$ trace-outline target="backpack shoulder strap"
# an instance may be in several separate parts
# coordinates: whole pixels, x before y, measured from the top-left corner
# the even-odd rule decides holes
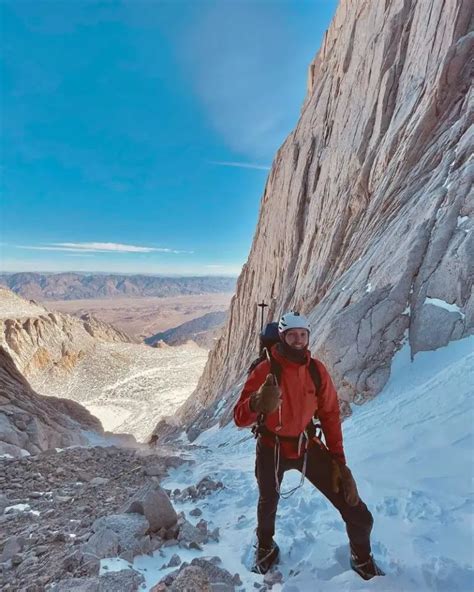
[[[266,359],[265,355],[260,355],[259,357],[254,360],[251,364],[248,369],[248,375],[250,375],[255,368],[262,362]]]
[[[309,366],[309,370],[311,377],[316,389],[316,396],[318,396],[318,393],[321,388],[321,386],[322,382],[320,373],[316,363],[314,359],[312,357],[310,360]]]
[[[316,390],[316,399],[319,404],[319,394],[321,387],[322,383],[321,376],[319,371],[315,360],[311,357],[309,365],[309,371]],[[314,422],[319,421],[318,414],[318,409],[314,413],[313,418],[309,425],[310,431],[314,427],[320,427],[320,425]]]
[[[270,349],[266,349],[267,353],[264,357],[269,360],[271,369],[271,373],[274,375],[276,379],[278,384],[280,384],[281,380],[282,372],[282,368],[278,361],[271,355],[271,353]]]

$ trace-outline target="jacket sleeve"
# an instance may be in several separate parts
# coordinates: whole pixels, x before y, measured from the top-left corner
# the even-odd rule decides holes
[[[258,413],[251,411],[250,406],[250,395],[258,390],[265,380],[267,375],[270,371],[268,362],[264,360],[251,372],[246,381],[238,401],[234,408],[234,418],[235,424],[239,427],[247,427],[257,422]]]
[[[339,460],[345,464],[345,457],[344,453],[342,431],[340,417],[339,403],[336,390],[329,374],[324,365],[319,360],[316,362],[320,372],[321,380],[321,387],[318,398],[318,415],[329,451]]]

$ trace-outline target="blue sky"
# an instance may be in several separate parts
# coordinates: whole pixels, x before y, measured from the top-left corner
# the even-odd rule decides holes
[[[2,271],[100,271],[175,274],[238,274],[247,257],[255,229],[260,199],[274,154],[297,121],[305,93],[307,68],[335,11],[336,0],[285,1],[129,1],[3,0],[0,5],[3,61],[1,67],[1,225],[0,264]]]

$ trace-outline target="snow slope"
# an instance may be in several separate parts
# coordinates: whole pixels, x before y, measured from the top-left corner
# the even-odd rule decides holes
[[[161,418],[173,415],[180,404],[184,402],[194,389],[207,359],[208,352],[191,343],[176,347],[158,349],[138,344],[116,343],[97,343],[93,352],[79,360],[72,372],[54,374],[40,373],[29,378],[32,386],[42,394],[68,398],[81,403],[94,415],[99,418],[106,430],[133,434],[139,440],[145,440]]]
[[[354,415],[343,424],[346,455],[358,483],[360,494],[374,515],[373,552],[388,576],[365,582],[348,568],[348,551],[344,525],[337,512],[308,482],[288,500],[280,500],[276,539],[280,545],[282,554],[280,566],[283,582],[272,587],[273,592],[348,591],[419,592],[424,591],[467,592],[474,589],[473,492],[473,452],[474,336],[431,352],[421,352],[411,362],[408,347],[403,348],[395,357],[390,380],[377,398],[354,410]],[[195,466],[176,469],[164,483],[167,488],[185,487],[208,475],[224,482],[225,487],[197,504],[212,527],[220,527],[220,542],[205,545],[204,556],[219,555],[222,559],[222,567],[241,576],[244,590],[249,591],[263,578],[249,572],[245,565],[255,526],[257,493],[254,475],[254,440],[246,437],[247,432],[230,425],[223,429],[211,428],[194,443],[202,447],[194,450]],[[135,558],[134,568],[142,572],[150,587],[171,570],[159,570],[176,551],[187,562],[200,553],[171,547],[161,556]],[[293,471],[285,475],[283,490],[298,484],[300,474]],[[177,511],[184,510],[188,519],[193,505],[189,503],[175,504]],[[106,561],[110,569],[118,569],[123,561]]]

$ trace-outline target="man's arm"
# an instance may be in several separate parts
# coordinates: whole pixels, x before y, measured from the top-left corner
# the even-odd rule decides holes
[[[268,361],[264,360],[254,368],[248,377],[238,401],[234,408],[234,418],[235,424],[239,427],[247,427],[257,422],[258,413],[251,410],[250,405],[250,396],[258,390],[264,382],[270,370],[270,367]]]
[[[339,404],[336,390],[329,374],[324,365],[318,359],[316,362],[321,378],[321,387],[318,397],[318,414],[329,451],[332,453],[335,458],[345,464],[345,458],[343,446],[343,441],[340,417]]]

